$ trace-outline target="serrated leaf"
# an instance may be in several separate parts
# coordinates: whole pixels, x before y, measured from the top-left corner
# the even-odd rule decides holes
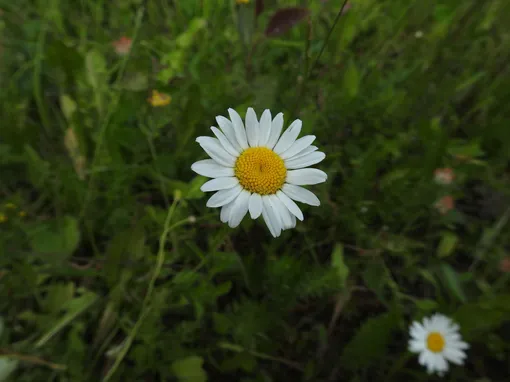
[[[172,363],[171,368],[175,376],[179,381],[184,382],[207,382],[207,376],[203,368],[203,359],[198,356],[189,356],[189,357],[176,361]]]
[[[508,317],[510,317],[510,294],[500,294],[489,299],[485,296],[478,301],[462,305],[451,317],[460,325],[463,336],[467,341],[474,340],[478,338],[483,338],[487,333],[496,329],[501,325],[508,321]]]
[[[452,232],[448,231],[443,233],[441,240],[438,247],[437,252],[438,257],[446,257],[452,254],[458,241],[458,237]]]
[[[336,270],[340,283],[344,288],[349,274],[349,269],[344,261],[343,250],[343,244],[337,243],[334,248],[333,252],[331,256],[331,266]]]
[[[354,370],[367,367],[373,363],[379,361],[387,352],[387,348],[391,338],[393,330],[397,327],[397,320],[394,313],[389,312],[367,320],[363,323],[350,342],[345,347],[341,357],[341,364],[350,370]]]
[[[277,10],[270,19],[266,28],[265,33],[266,37],[273,37],[277,36],[282,35],[308,16],[309,12],[308,8],[300,7],[290,7]]]

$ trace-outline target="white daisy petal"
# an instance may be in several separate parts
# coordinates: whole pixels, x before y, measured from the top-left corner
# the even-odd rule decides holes
[[[272,123],[271,120],[271,113],[269,109],[266,109],[262,114],[260,121],[260,133],[259,146],[266,146],[269,138],[270,136]]]
[[[204,183],[200,189],[204,192],[215,191],[231,188],[239,184],[238,178],[234,177],[220,177],[208,181],[208,182]]]
[[[221,165],[229,167],[233,167],[235,163],[235,157],[230,154],[224,149],[220,143],[216,138],[208,137],[199,137],[195,139],[210,157]]]
[[[301,130],[302,124],[302,120],[296,119],[288,128],[282,135],[273,150],[275,153],[280,154],[292,146],[292,145],[296,140]]]
[[[313,145],[308,147],[294,156],[288,159],[289,160],[294,160],[302,157],[318,150],[318,147]]]
[[[196,162],[192,164],[191,169],[198,174],[207,177],[211,178],[222,177],[229,177],[234,176],[234,171],[232,167],[226,167],[219,164],[215,161],[211,159],[207,159],[205,160],[201,160]]]
[[[310,146],[316,138],[317,137],[313,135],[309,135],[300,138],[295,141],[289,148],[280,155],[282,159],[286,160],[287,159],[291,158],[302,151]]]
[[[295,202],[287,196],[284,192],[280,191],[278,191],[276,195],[280,200],[288,209],[289,211],[301,221],[303,221],[304,217],[302,212]]]
[[[261,195],[256,193],[252,193],[250,197],[249,204],[249,209],[250,215],[252,219],[256,219],[261,215],[263,206],[262,203],[262,199]]]
[[[320,206],[320,201],[317,196],[310,191],[302,187],[297,186],[290,184],[283,184],[282,190],[288,197],[296,201],[307,204],[313,206]]]
[[[291,228],[295,228],[297,222],[296,217],[295,215],[291,214],[291,218],[292,222]]]
[[[309,154],[295,159],[290,159],[285,161],[286,169],[298,169],[308,167],[318,163],[322,161],[326,156],[323,152],[313,152]]]
[[[260,136],[259,127],[259,123],[254,109],[250,107],[247,110],[245,118],[246,132],[248,143],[251,147],[255,147],[259,145],[259,134]]]
[[[212,125],[211,129],[217,138],[224,149],[230,154],[235,157],[237,157],[240,153],[230,142],[226,136],[217,128],[213,126]]]
[[[234,228],[238,226],[248,211],[249,200],[251,195],[249,191],[243,190],[238,196],[235,200],[230,215],[228,223],[229,227]]]
[[[228,222],[230,215],[230,213],[234,205],[234,202],[231,202],[225,205],[221,208],[220,219],[221,222],[226,223]]]
[[[278,113],[274,118],[272,121],[271,125],[270,134],[268,140],[266,144],[266,147],[273,149],[276,144],[277,143],[281,133],[283,126],[284,121],[283,120],[283,113]]]
[[[237,140],[232,122],[230,120],[223,116],[217,116],[216,119],[218,125],[229,141],[236,150],[241,151],[243,150],[239,144]]]
[[[280,219],[275,208],[271,202],[270,198],[267,195],[262,197],[263,205],[263,207],[267,214],[269,220],[270,220],[271,224],[273,227],[278,238],[279,235],[280,236],[282,228],[281,220]]]
[[[321,183],[327,181],[327,174],[321,170],[310,168],[303,169],[293,170],[287,172],[286,182],[291,184],[298,185],[312,185]]]
[[[277,236],[278,238],[279,234],[274,227],[268,215],[267,209],[264,206],[262,210],[262,215],[263,219],[267,226],[272,236],[276,238]]]
[[[214,208],[223,206],[235,199],[239,195],[243,189],[240,185],[237,185],[232,188],[218,191],[210,197],[206,204],[207,207]]]
[[[429,353],[425,351],[421,353],[420,354],[418,360],[419,364],[425,366],[426,362],[428,361],[428,357]]]
[[[417,340],[410,340],[408,345],[409,351],[416,353],[423,352],[421,351],[425,350],[425,345],[423,341]]]
[[[228,111],[230,118],[232,122],[236,138],[238,142],[242,149],[246,149],[249,147],[248,145],[246,133],[244,125],[242,120],[240,116],[234,109],[230,108],[229,107]]]
[[[452,348],[446,347],[444,351],[444,357],[449,361],[458,365],[462,365],[463,361],[466,356],[466,354],[460,350]]]
[[[268,196],[270,200],[270,201],[274,208],[276,213],[279,217],[282,224],[282,229],[286,229],[291,228],[292,224],[292,221],[290,213],[287,208],[283,203],[277,196],[273,194]]]
[[[410,328],[410,333],[412,337],[418,340],[425,340],[426,335],[427,333],[425,329],[420,323],[415,321],[416,322],[413,322]]]
[[[448,371],[448,364],[443,355],[441,354],[437,354],[435,361],[436,366],[436,370],[440,372],[444,372]]]

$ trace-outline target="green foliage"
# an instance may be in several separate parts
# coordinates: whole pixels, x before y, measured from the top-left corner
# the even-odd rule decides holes
[[[508,375],[510,298],[509,255],[510,76],[509,3],[503,0],[483,1],[351,0],[338,20],[337,15],[345,0],[309,1],[272,0],[243,2],[230,1],[96,0],[15,1],[0,5],[0,252],[0,380],[13,381],[312,381],[430,380],[407,347],[409,323],[440,311],[459,323],[463,338],[470,343],[465,367],[453,366],[447,380],[505,381]],[[312,187],[322,204],[318,207],[301,206],[306,219],[274,240],[260,220],[246,219],[234,230],[219,221],[218,211],[205,207],[207,197],[200,189],[206,179],[191,172],[190,164],[205,157],[194,138],[209,134],[217,115],[226,115],[230,106],[243,115],[249,106],[284,113],[286,125],[295,118],[303,120],[303,133],[317,136],[315,143],[327,156],[317,167],[329,174],[327,183]],[[433,171],[450,167],[456,176],[451,184],[436,184]],[[153,89],[171,97],[171,103],[161,106],[150,105]],[[121,36],[132,40],[126,51],[115,51]],[[436,204],[448,195],[454,203],[442,209]]]

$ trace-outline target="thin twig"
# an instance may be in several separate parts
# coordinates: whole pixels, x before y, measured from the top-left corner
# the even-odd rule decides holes
[[[62,364],[58,364],[51,362],[45,360],[39,357],[35,356],[27,355],[15,352],[10,351],[5,349],[0,349],[0,355],[3,357],[15,359],[24,362],[45,366],[54,370],[66,370],[67,366]]]

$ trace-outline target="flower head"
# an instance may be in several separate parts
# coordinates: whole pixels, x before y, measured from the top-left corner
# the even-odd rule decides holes
[[[434,206],[438,211],[440,214],[445,215],[455,207],[455,202],[452,196],[448,195],[446,195],[437,201]]]
[[[424,33],[420,30],[419,30],[415,32],[415,38],[419,39],[423,37],[424,35]]]
[[[115,51],[118,55],[123,56],[128,54],[131,48],[132,43],[132,39],[124,36],[117,40],[112,43],[112,44],[115,50]]]
[[[2,213],[0,213],[0,223],[3,223],[7,221],[8,219],[6,215]]]
[[[455,174],[451,168],[439,168],[434,171],[434,179],[437,184],[445,185],[449,185],[453,182],[455,178]]]
[[[215,117],[219,127],[210,127],[216,138],[199,136],[196,140],[211,158],[195,162],[191,167],[196,173],[213,179],[202,185],[201,191],[217,191],[208,201],[206,206],[214,208],[221,207],[220,220],[232,227],[237,227],[248,212],[253,220],[262,216],[271,233],[275,237],[280,236],[282,230],[294,228],[296,224],[296,218],[302,221],[304,217],[295,201],[315,206],[321,205],[319,199],[311,192],[300,186],[317,184],[326,181],[328,175],[320,170],[306,167],[319,163],[325,158],[325,154],[318,151],[317,146],[311,146],[316,136],[310,135],[297,139],[303,123],[298,119],[292,122],[285,132],[281,134],[283,126],[283,114],[279,113],[273,119],[269,110],[263,111],[259,122],[253,108],[248,108],[244,124],[238,113],[232,109],[228,110],[230,120],[222,116]]]
[[[236,3],[239,4],[249,4],[250,2],[250,0],[236,0]]]
[[[153,90],[152,93],[151,97],[148,98],[149,103],[153,106],[156,107],[165,106],[171,103],[171,96],[167,94],[158,92],[157,90]]]
[[[499,267],[500,271],[504,273],[510,273],[510,256],[506,256],[500,260]]]
[[[436,372],[441,375],[448,371],[448,361],[458,365],[462,365],[466,356],[465,350],[469,348],[469,345],[463,341],[459,333],[459,326],[446,316],[437,313],[428,318],[424,318],[421,323],[415,320],[410,327],[409,351],[419,354],[419,363],[424,366],[429,374]]]

